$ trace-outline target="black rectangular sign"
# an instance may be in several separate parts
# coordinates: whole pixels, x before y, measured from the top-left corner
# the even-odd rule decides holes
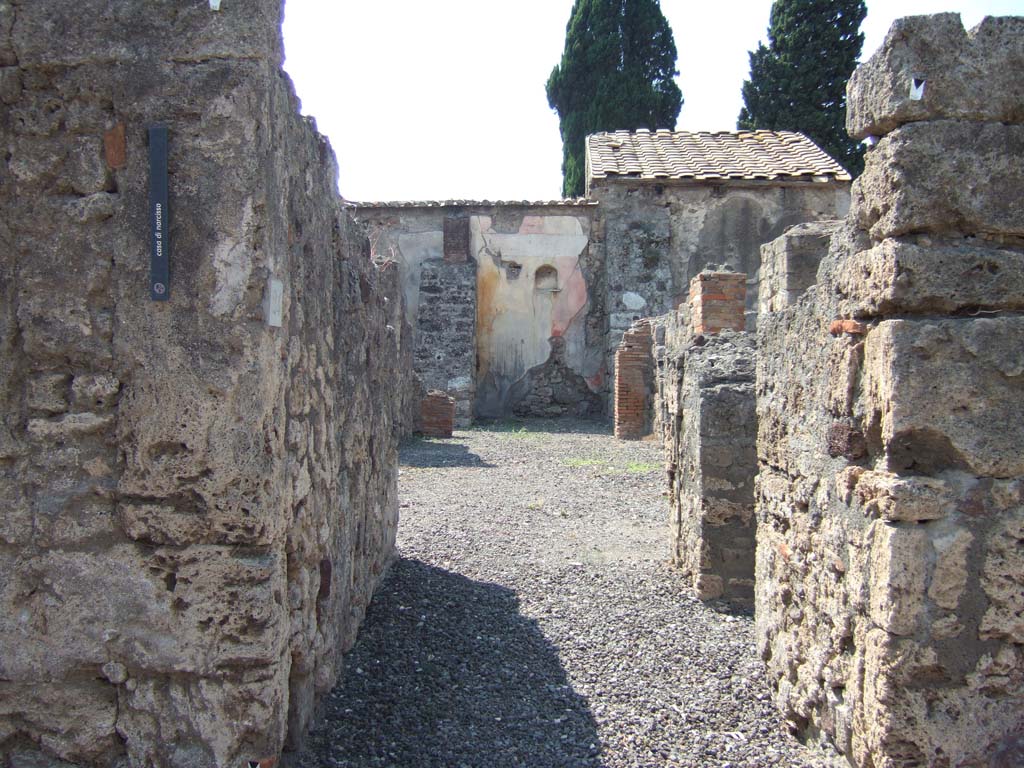
[[[168,201],[168,172],[167,168],[168,146],[168,128],[162,124],[148,127],[150,175],[149,214],[151,249],[151,299],[155,301],[165,301],[169,299],[169,270],[171,249],[169,236],[170,220]]]

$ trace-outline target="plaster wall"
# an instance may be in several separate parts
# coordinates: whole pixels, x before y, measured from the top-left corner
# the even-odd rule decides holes
[[[475,216],[470,219],[470,247],[477,262],[477,412],[483,416],[499,416],[504,413],[516,384],[533,368],[543,365],[552,355],[551,337],[560,337],[564,343],[563,361],[572,370],[585,377],[597,372],[588,368],[586,328],[584,322],[588,301],[588,292],[581,261],[588,244],[588,236],[579,218],[566,216],[525,216],[517,232],[498,232],[490,216]]]
[[[368,229],[375,259],[395,259],[401,266],[407,307],[416,319],[417,373],[425,383],[453,392],[455,378],[437,371],[450,368],[454,359],[462,362],[472,380],[473,413],[493,418],[514,412],[551,415],[557,391],[568,404],[582,397],[590,409],[590,392],[605,382],[602,368],[603,320],[600,301],[594,301],[592,285],[600,285],[600,265],[594,262],[590,247],[592,204],[453,204],[357,205],[352,211]],[[449,288],[428,299],[423,295],[423,275],[437,271],[445,259],[444,222],[453,218],[464,219],[469,230],[466,275],[473,274],[473,296]],[[434,306],[448,298],[445,318],[455,313],[457,305],[475,308],[475,325],[472,338],[455,333],[456,325],[440,317]],[[428,346],[420,347],[425,328],[451,328],[450,338],[441,339],[434,333]],[[550,339],[561,339],[556,349]]]

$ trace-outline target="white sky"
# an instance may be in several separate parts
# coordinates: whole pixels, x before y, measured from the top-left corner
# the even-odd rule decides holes
[[[472,199],[543,200],[560,198],[561,145],[557,115],[548,107],[544,86],[550,71],[560,61],[572,0],[286,0],[284,30],[287,70],[293,79],[305,114],[313,115],[339,155],[341,195],[352,200]],[[676,128],[687,130],[733,130],[741,104],[741,83],[749,74],[748,52],[765,38],[772,0],[721,0],[714,2],[662,0],[661,6],[672,27],[679,55],[679,83],[685,100]],[[868,0],[863,60],[880,45],[892,21],[903,15],[956,11],[969,29],[985,15],[1024,15],[1024,0]]]

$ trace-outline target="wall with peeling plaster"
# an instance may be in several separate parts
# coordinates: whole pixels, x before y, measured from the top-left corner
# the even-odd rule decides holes
[[[590,394],[598,394],[608,412],[614,351],[626,329],[636,320],[669,312],[687,298],[690,280],[707,267],[724,267],[748,275],[747,327],[755,328],[757,287],[760,279],[760,247],[792,225],[843,216],[850,205],[848,182],[642,182],[636,179],[611,177],[593,182],[590,200],[543,204],[466,202],[351,204],[354,216],[367,226],[375,260],[395,259],[401,266],[408,318],[418,334],[417,371],[423,382],[454,394],[465,425],[468,412],[486,418],[518,413],[553,415],[573,412],[557,399],[585,402],[584,412],[592,413]],[[436,285],[436,265],[453,258],[445,243],[445,220],[463,219],[469,230],[465,258],[476,270],[475,334],[471,345],[457,309],[466,285],[448,280],[447,301],[432,296],[424,313],[421,286],[424,274]],[[561,339],[557,352],[550,339]],[[438,338],[438,328],[452,332]]]
[[[573,402],[594,402],[586,396],[601,389],[605,379],[601,351],[605,325],[602,299],[591,287],[601,285],[600,266],[593,263],[590,247],[592,204],[461,204],[356,206],[352,212],[367,227],[375,259],[395,259],[401,266],[407,308],[421,337],[431,336],[431,347],[417,354],[417,373],[424,384],[454,393],[458,404],[466,391],[465,377],[451,374],[458,361],[471,363],[473,414],[482,417],[499,417],[510,413],[543,412],[536,390],[550,388],[550,366],[560,368],[557,383],[574,389]],[[444,292],[454,301],[442,302],[422,291],[425,274],[434,286],[438,270],[468,272],[474,270],[475,294],[471,299],[457,297],[465,292],[450,282]],[[463,219],[468,230],[464,266],[445,245],[445,219]],[[454,321],[458,302],[475,301],[475,322],[471,344]],[[448,329],[443,339],[436,336],[440,329]]]

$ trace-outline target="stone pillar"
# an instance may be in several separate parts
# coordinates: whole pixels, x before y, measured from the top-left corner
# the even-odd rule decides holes
[[[614,427],[615,437],[619,439],[636,440],[649,434],[651,418],[651,398],[653,391],[653,360],[651,350],[651,327],[647,321],[638,321],[624,335],[615,354]]]
[[[742,273],[722,272],[705,272],[700,273],[691,280],[690,289],[691,320],[695,334],[716,333],[724,329],[743,331],[745,326],[746,275]]]
[[[967,33],[955,13],[898,20],[879,51],[850,79],[848,127],[854,138],[872,137],[864,172],[854,185],[853,206],[804,300],[759,318],[757,632],[778,706],[798,731],[827,734],[855,766],[1007,766],[1024,764],[1024,373],[1024,204],[1024,93],[1019,70],[1024,57],[1024,18],[987,19]]]
[[[751,603],[754,595],[754,480],[757,469],[755,445],[756,435],[754,384],[754,339],[750,334],[725,332],[694,345],[692,335],[683,349],[670,349],[666,359],[666,378],[678,387],[676,416],[668,452],[670,459],[671,546],[673,563],[689,575],[696,594],[702,599],[720,598]]]
[[[744,327],[745,275],[704,272],[692,281],[691,314],[675,313],[669,317],[659,371],[659,402],[668,462],[672,562],[688,574],[699,598],[751,602],[754,594],[754,479],[757,469],[755,446],[756,424],[754,409],[754,338],[750,333],[719,328],[723,325]]]
[[[787,230],[784,235],[761,247],[761,266],[758,290],[758,310],[760,314],[780,311],[795,303],[816,280],[818,266],[828,251],[831,236],[840,225],[840,221],[824,221],[797,225]]]

